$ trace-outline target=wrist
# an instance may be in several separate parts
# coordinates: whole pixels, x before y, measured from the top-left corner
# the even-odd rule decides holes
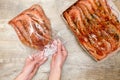
[[[60,80],[61,74],[62,69],[60,67],[58,68],[59,67],[55,67],[51,69],[49,77],[49,80]]]
[[[56,66],[52,67],[51,66],[51,71],[61,71],[62,69],[62,67],[58,66],[60,67],[54,67]]]
[[[27,80],[28,77],[22,72],[21,72],[15,80]]]
[[[62,69],[59,67],[55,67],[51,69],[50,74],[61,75]]]

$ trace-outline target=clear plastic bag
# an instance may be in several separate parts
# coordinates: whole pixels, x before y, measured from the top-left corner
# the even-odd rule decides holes
[[[28,9],[24,11],[16,17],[12,19],[9,23],[9,24],[13,26],[19,38],[22,42],[23,43],[31,47],[42,50],[46,44],[47,45],[51,40],[51,33],[52,35],[50,22],[49,20],[46,16],[43,10],[40,5],[36,4],[34,5]]]
[[[40,6],[41,5],[36,4],[34,5],[28,9],[24,11],[20,14],[14,18],[8,23],[13,26],[18,36],[21,41],[21,42],[30,47],[32,47],[39,50],[44,51],[45,53],[44,55],[47,57],[53,54],[57,51],[57,46],[52,43],[54,40],[55,39],[59,38],[65,46],[65,44],[70,40],[65,40],[63,35],[68,33],[66,31],[66,30],[57,31],[53,30],[51,30],[51,27],[49,19],[47,18],[44,12]]]

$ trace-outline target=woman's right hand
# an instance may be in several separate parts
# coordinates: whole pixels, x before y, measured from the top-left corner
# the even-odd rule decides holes
[[[67,51],[64,46],[59,39],[56,40],[52,43],[57,46],[57,52],[52,56],[51,69],[49,77],[49,80],[60,80],[61,76],[61,74],[62,68],[67,57]]]
[[[52,56],[51,69],[59,68],[62,69],[64,63],[67,57],[67,51],[64,46],[58,38],[57,40],[55,40],[53,44],[57,45],[57,52]]]

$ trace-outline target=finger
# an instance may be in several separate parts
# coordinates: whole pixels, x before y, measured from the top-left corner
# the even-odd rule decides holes
[[[40,66],[45,63],[48,59],[47,57],[43,57],[45,58],[43,59],[39,62],[39,66]]]
[[[44,59],[40,62],[46,62],[46,60],[48,60],[47,56],[46,58],[45,56]]]
[[[31,62],[31,65],[35,65],[38,64],[38,60],[35,60]]]
[[[34,58],[33,64],[35,65],[39,63],[44,57],[42,56],[36,56],[38,57]]]
[[[38,56],[37,58],[36,56],[36,60],[39,64],[40,61],[44,59],[44,56]]]
[[[32,54],[32,56],[35,61],[36,57],[38,57],[39,53],[36,53]]]
[[[57,54],[56,53],[52,55],[52,59],[56,57]]]
[[[46,58],[48,57],[40,56],[36,58],[34,62],[34,64],[38,64],[43,62],[48,59]]]
[[[62,44],[60,40],[58,38],[57,41],[58,42],[57,45],[57,49],[58,53],[61,53]]]
[[[56,53],[51,56],[55,57],[57,54]]]
[[[62,45],[62,51],[67,51],[64,45]]]
[[[30,75],[29,76],[28,80],[31,80],[36,73],[39,68],[39,65],[36,65],[34,69]]]
[[[31,56],[33,59],[34,61],[35,54],[32,54]]]
[[[40,55],[39,53],[35,53],[34,55],[36,56],[33,57],[36,57]]]
[[[26,59],[25,62],[25,64],[27,64],[31,62],[32,60],[33,62],[33,57],[29,55]]]
[[[44,53],[45,52],[41,51],[40,52],[35,54],[34,59],[35,60],[39,61],[40,60],[43,58]]]
[[[62,45],[62,52],[64,56],[65,56],[69,55],[67,53],[66,47],[65,49],[64,45]]]
[[[44,56],[44,52],[42,51],[41,50],[38,54],[40,55],[36,56],[36,58],[40,58]]]
[[[44,56],[44,52],[46,51],[41,51],[40,55],[41,54],[40,56]]]
[[[31,60],[33,60],[33,56],[29,55],[28,58]]]
[[[57,45],[57,40],[54,40],[52,44],[55,45]]]

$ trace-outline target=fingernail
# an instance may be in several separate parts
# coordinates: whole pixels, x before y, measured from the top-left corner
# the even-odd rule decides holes
[[[41,60],[42,59],[45,57],[41,56]]]
[[[46,58],[48,57],[44,57],[44,60],[48,59]]]
[[[44,51],[41,51],[40,56],[43,56],[44,55]]]
[[[57,45],[57,40],[54,40],[53,43],[55,45]]]
[[[29,54],[29,59],[33,60],[31,59],[33,59]]]

